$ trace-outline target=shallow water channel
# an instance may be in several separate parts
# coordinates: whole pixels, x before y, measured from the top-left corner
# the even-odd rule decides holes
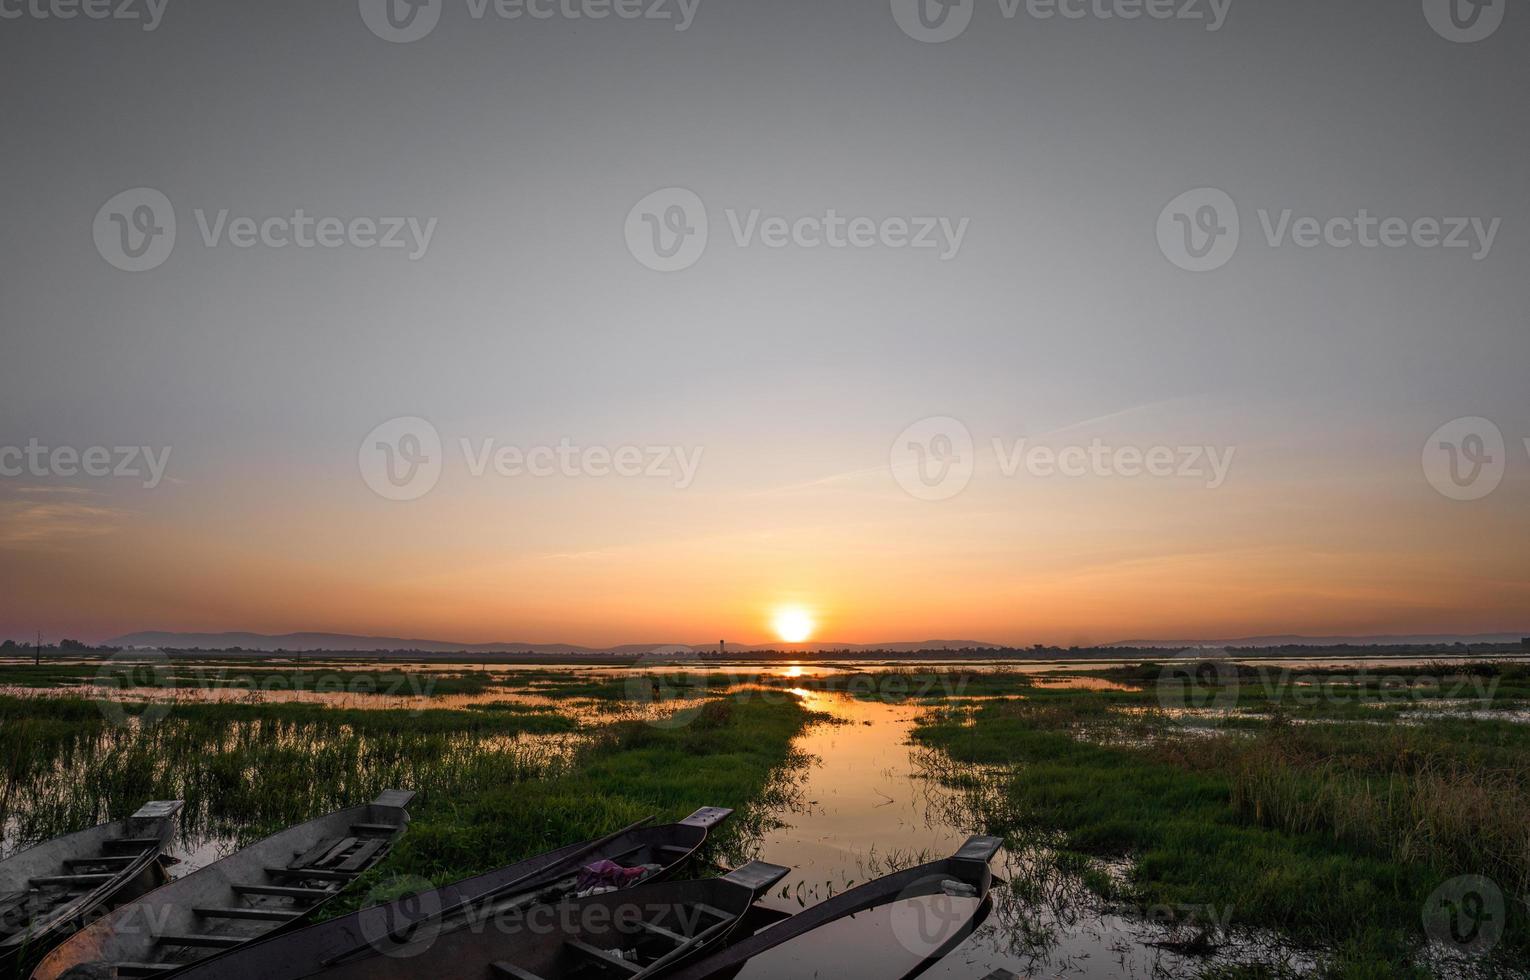
[[[792,811],[778,815],[784,826],[766,835],[759,846],[759,859],[791,866],[794,870],[763,904],[790,914],[858,883],[908,865],[950,856],[976,828],[961,823],[966,809],[958,793],[941,785],[928,770],[940,760],[909,743],[909,732],[924,709],[801,690],[810,708],[832,715],[837,723],[818,723],[800,738],[799,747],[813,757]],[[1185,959],[1146,944],[1166,938],[1168,931],[1143,918],[1085,912],[1078,907],[1082,894],[1067,897],[1068,912],[1024,907],[1006,884],[995,886],[993,911],[971,937],[922,975],[933,978],[980,978],[1001,967],[1022,976],[1118,978],[1182,975]],[[934,917],[966,912],[962,908],[921,909],[902,902],[813,933],[753,961],[740,976],[746,980],[772,980],[805,977],[899,977],[918,965],[929,941],[941,938]],[[1017,876],[1016,858],[1001,850],[993,869],[1006,882]]]

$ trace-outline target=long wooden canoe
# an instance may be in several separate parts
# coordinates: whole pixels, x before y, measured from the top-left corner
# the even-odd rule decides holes
[[[898,901],[911,900],[943,893],[972,900],[967,915],[942,916],[942,936],[921,938],[930,941],[931,949],[922,950],[922,960],[902,977],[918,976],[964,941],[988,912],[989,893],[994,880],[989,863],[1003,842],[997,837],[973,836],[951,857],[912,868],[865,883],[703,957],[698,957],[667,976],[667,980],[717,980],[735,976],[751,959],[810,932],[859,913]]]
[[[637,980],[664,975],[686,961],[724,943],[747,915],[756,899],[789,872],[787,868],[753,861],[725,876],[699,880],[660,882],[548,905],[538,903],[525,907],[484,905],[467,919],[442,923],[441,930],[426,930],[411,944],[338,964],[322,975],[333,980],[585,980],[592,977]]]
[[[94,922],[54,950],[33,973],[34,980],[165,976],[225,949],[236,947],[308,918],[352,880],[379,862],[406,828],[413,792],[389,790],[367,805],[345,809],[286,830],[168,884]]]
[[[9,967],[20,959],[46,952],[52,945],[82,927],[88,917],[152,890],[165,880],[159,858],[173,832],[182,801],[151,801],[127,819],[111,822],[41,843],[0,862],[0,966]]]
[[[461,917],[470,914],[467,909],[492,897],[497,908],[525,908],[529,902],[557,902],[574,893],[579,869],[604,860],[632,868],[649,868],[641,883],[663,880],[696,853],[713,829],[733,813],[728,808],[704,807],[676,824],[630,828],[611,836],[569,845],[524,861],[422,893],[275,936],[202,962],[177,975],[177,980],[298,980],[352,958],[362,958],[408,944],[420,922],[458,911]]]

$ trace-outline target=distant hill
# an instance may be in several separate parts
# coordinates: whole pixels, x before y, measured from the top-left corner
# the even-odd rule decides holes
[[[659,643],[625,644],[610,647],[512,642],[473,644],[437,640],[312,632],[271,635],[245,632],[199,633],[148,631],[129,634],[113,639],[106,645],[127,648],[139,647],[193,650],[242,650],[254,652],[274,652],[280,650],[294,652],[322,651],[339,652],[413,651],[436,654],[456,653],[483,654],[524,653],[573,656],[611,654],[638,656],[654,651],[688,647],[700,651],[716,651],[716,643],[690,644]],[[1002,645],[968,640],[932,640],[873,644],[811,643],[790,646],[789,650],[816,653],[828,651],[869,651],[912,652],[926,650],[1003,649]],[[729,652],[752,652],[783,649],[781,645],[727,644]]]
[[[1518,647],[1529,632],[1479,634],[1324,636],[1276,635],[1223,639],[1134,640],[1089,647],[1040,646],[1020,648],[976,640],[933,640],[856,644],[817,642],[796,645],[727,643],[728,656],[812,655],[835,654],[873,658],[910,656],[928,652],[963,653],[974,659],[1051,659],[1102,658],[1190,648],[1258,648],[1274,651],[1312,648],[1314,653],[1361,647],[1375,648],[1378,655],[1418,653],[1418,648],[1444,649],[1454,645]],[[295,653],[322,652],[341,654],[415,654],[437,658],[460,654],[470,657],[523,656],[541,660],[556,658],[638,658],[651,653],[670,655],[687,649],[702,654],[717,654],[718,644],[631,643],[605,647],[553,643],[501,642],[475,644],[427,639],[312,632],[273,635],[245,632],[203,633],[148,631],[124,635],[106,643],[110,647],[263,654],[283,651]]]
[[[1192,647],[1264,647],[1303,646],[1331,647],[1340,646],[1432,646],[1460,644],[1476,645],[1495,644],[1516,644],[1526,637],[1530,637],[1530,630],[1510,633],[1473,634],[1390,635],[1328,636],[1277,635],[1224,639],[1194,640],[1131,640],[1107,644],[1111,648],[1124,647],[1144,649],[1182,649]]]

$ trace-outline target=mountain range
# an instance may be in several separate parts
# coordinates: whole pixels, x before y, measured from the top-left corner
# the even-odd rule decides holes
[[[710,652],[720,649],[717,644],[632,643],[600,647],[556,643],[500,642],[475,644],[427,639],[310,632],[273,635],[244,632],[214,633],[191,633],[152,631],[129,634],[107,642],[109,646],[213,650],[241,649],[252,651],[330,651],[337,652],[416,651],[428,653],[468,653],[472,654],[527,653],[550,655],[582,655],[615,654],[636,656],[655,651],[671,652],[682,649]],[[793,645],[789,649],[816,652],[835,650],[912,652],[921,650],[992,649],[1000,645],[967,640],[932,640],[873,644],[809,643]],[[731,652],[749,652],[782,649],[780,644],[752,645],[728,643],[725,648]]]
[[[474,644],[438,640],[315,632],[272,635],[247,632],[202,633],[147,631],[128,634],[107,642],[109,646],[207,650],[240,649],[253,652],[302,651],[358,652],[415,651],[426,653],[506,654],[515,653],[574,656],[608,654],[636,656],[655,651],[671,652],[684,648],[710,652],[718,650],[717,643],[686,644],[632,643],[601,647],[554,643],[499,642]],[[1227,639],[1122,641],[1103,646],[1183,650],[1190,647],[1250,647],[1372,645],[1427,645],[1517,643],[1529,632],[1465,635],[1446,634],[1420,635],[1326,636],[1278,635]],[[726,651],[739,653],[786,649],[808,653],[835,652],[898,652],[1017,649],[1000,644],[975,640],[927,640],[861,644],[815,642],[793,645],[727,643]]]

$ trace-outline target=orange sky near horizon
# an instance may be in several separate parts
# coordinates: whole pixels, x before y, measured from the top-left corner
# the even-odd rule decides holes
[[[211,495],[188,483],[122,502],[95,493],[10,494],[0,502],[0,555],[9,579],[0,637],[61,636],[96,641],[139,630],[356,633],[476,643],[772,643],[775,611],[790,604],[812,612],[815,642],[865,643],[957,638],[1017,645],[1106,643],[1132,639],[1199,639],[1275,634],[1473,633],[1524,630],[1530,601],[1522,557],[1530,532],[1521,483],[1471,505],[1445,500],[1420,480],[1399,484],[1384,470],[1314,487],[1250,466],[1215,492],[1168,482],[979,480],[952,501],[913,500],[874,468],[818,484],[771,489],[721,476],[683,493],[597,481],[516,488],[515,496],[482,481],[446,481],[424,500],[399,505],[341,485],[275,493],[235,479]]]

